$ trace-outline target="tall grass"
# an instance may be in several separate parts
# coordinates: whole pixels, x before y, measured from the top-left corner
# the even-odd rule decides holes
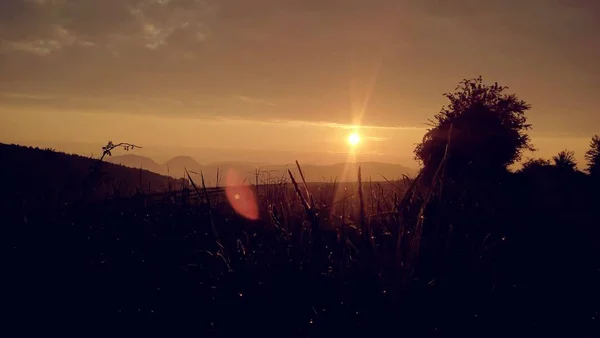
[[[525,186],[522,180],[504,181],[509,186],[498,192],[493,184],[478,184],[476,194],[468,192],[445,177],[447,150],[440,164],[433,172],[397,181],[364,179],[361,167],[356,173],[356,182],[309,183],[299,163],[284,176],[274,177],[267,172],[256,172],[252,184],[260,216],[258,220],[248,220],[237,214],[223,195],[223,188],[207,188],[202,173],[186,172],[189,184],[160,194],[140,194],[88,203],[74,208],[27,210],[12,220],[19,265],[28,266],[36,258],[48,256],[66,267],[63,274],[83,268],[90,276],[86,283],[106,292],[94,299],[93,304],[104,311],[149,309],[167,316],[191,317],[209,332],[243,332],[246,327],[277,327],[279,336],[319,336],[325,333],[343,335],[376,335],[378,326],[383,331],[393,328],[408,335],[414,328],[423,336],[462,321],[476,329],[479,318],[507,318],[500,308],[537,293],[535,287],[545,291],[557,289],[540,286],[551,278],[540,280],[528,271],[547,271],[543,255],[574,265],[584,265],[590,281],[598,281],[595,248],[587,242],[585,251],[546,233],[534,223],[541,218],[548,224],[573,220],[570,233],[582,235],[576,240],[596,243],[598,237],[583,229],[593,223],[591,197],[569,204],[579,212],[572,215],[545,216],[540,210],[544,204],[532,198],[538,193],[535,187]],[[591,290],[591,282],[572,282],[560,275],[552,277],[582,290]],[[541,314],[534,322],[531,308],[524,308],[509,313],[529,313],[530,327],[543,323]],[[57,247],[77,255],[55,255]],[[258,309],[265,303],[271,307],[262,313]],[[568,195],[553,195],[564,203]],[[546,317],[552,312],[538,308]],[[563,249],[551,256],[551,249]],[[534,301],[545,304],[541,296]],[[587,306],[572,311],[587,311]],[[245,323],[230,326],[221,323]]]

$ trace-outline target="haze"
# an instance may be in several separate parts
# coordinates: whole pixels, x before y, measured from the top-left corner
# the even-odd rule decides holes
[[[532,139],[539,152],[524,156],[549,157],[566,148],[573,150],[581,161],[592,134],[598,133],[600,97],[600,4],[596,1],[482,1],[321,0],[145,0],[1,0],[0,11],[0,141],[51,147],[90,156],[109,140],[131,142],[145,147],[135,153],[163,160],[182,153],[205,161],[250,160],[287,163],[297,159],[314,163],[342,162],[351,150],[346,138],[358,125],[362,143],[355,149],[360,159],[412,165],[412,150],[425,131],[427,121],[445,104],[444,92],[452,91],[460,80],[482,75],[486,82],[498,82],[531,104]]]

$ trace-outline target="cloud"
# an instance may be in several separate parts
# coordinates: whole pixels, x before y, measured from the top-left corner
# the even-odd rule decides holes
[[[387,9],[398,7],[393,0],[378,0],[367,4],[361,0],[295,0],[287,1],[265,0],[248,1],[234,0],[61,0],[49,1],[1,0],[0,6],[0,39],[0,74],[0,91],[16,91],[16,87],[25,94],[57,96],[56,100],[48,101],[54,109],[88,109],[177,116],[209,116],[220,115],[262,119],[277,117],[284,119],[321,120],[325,114],[330,121],[340,123],[351,120],[348,86],[351,80],[362,81],[362,71],[352,69],[370,62],[368,52],[369,41],[381,34],[382,15],[387,15],[392,23],[393,13]],[[43,105],[41,101],[13,100],[7,103],[15,105]],[[168,97],[183,104],[154,101],[158,97]],[[367,118],[386,115],[373,108]]]
[[[364,137],[368,140],[376,142],[382,142],[388,140],[388,138],[383,137],[367,136],[368,137]]]
[[[159,1],[153,0],[85,0],[71,1],[61,0],[49,1],[3,0],[0,5],[0,39],[18,44],[30,44],[36,41],[57,41],[62,45],[73,44],[75,40],[81,39],[88,43],[111,49],[127,48],[122,42],[127,41],[127,45],[137,45],[153,49],[166,43],[173,34],[177,35],[180,43],[182,31],[192,32],[186,42],[201,41],[208,36],[209,25],[214,12],[206,1],[184,0]],[[37,50],[29,49],[31,51],[39,54]],[[172,39],[175,45],[178,39]]]
[[[56,97],[48,95],[35,95],[22,93],[6,92],[0,92],[0,98],[7,99],[14,99],[35,100],[39,100],[43,101],[50,100],[54,100]]]
[[[570,88],[586,87],[589,91],[578,90],[572,101],[592,101],[599,48],[592,35],[598,25],[590,18],[597,13],[598,4],[578,0],[573,5],[539,0],[523,3],[512,0],[484,4],[473,0],[460,0],[449,5],[438,1],[406,0],[123,0],[0,0],[0,91],[36,96],[53,96],[52,101],[0,97],[0,104],[24,107],[47,107],[55,109],[107,111],[149,115],[199,117],[234,116],[245,119],[321,122],[343,125],[355,118],[352,103],[367,101],[362,97],[352,97],[351,82],[372,90],[362,123],[372,126],[382,125],[419,126],[443,104],[442,93],[451,89],[461,79],[489,69],[492,76],[540,84],[553,82],[547,77],[568,78],[580,67],[585,80],[568,84]],[[545,10],[544,18],[534,13],[541,9]],[[568,47],[553,42],[568,41]]]
[[[275,106],[275,104],[274,103],[267,100],[245,96],[239,95],[241,96],[236,96],[237,99],[248,103],[264,105],[271,106]]]
[[[278,123],[290,125],[308,126],[323,127],[335,128],[348,129],[362,129],[367,130],[371,129],[388,130],[425,130],[425,128],[416,127],[412,126],[396,126],[390,125],[386,126],[376,125],[363,125],[357,126],[350,124],[344,124],[332,122],[321,121],[311,122],[313,121],[290,120],[270,120],[269,123]]]
[[[422,128],[410,126],[388,126],[366,125],[362,125],[358,127],[354,125],[322,121],[291,120],[270,119],[268,120],[258,120],[238,118],[226,118],[222,117],[214,120],[219,123],[244,124],[278,125],[282,126],[293,127],[295,126],[300,127],[314,127],[329,128],[349,130],[357,129],[364,130],[426,130]],[[369,136],[367,139],[375,141],[382,141],[387,138]]]
[[[38,55],[46,55],[57,49],[61,48],[61,44],[56,40],[34,40],[36,41],[22,42],[16,42],[4,41],[2,48],[4,50],[11,49],[15,51],[21,51],[30,53]]]

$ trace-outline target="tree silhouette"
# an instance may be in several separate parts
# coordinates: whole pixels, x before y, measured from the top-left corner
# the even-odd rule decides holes
[[[592,139],[590,143],[590,149],[586,152],[585,157],[587,164],[587,170],[592,176],[596,177],[600,177],[600,135],[595,135]]]
[[[525,112],[530,109],[530,105],[519,99],[513,94],[504,93],[509,88],[497,84],[489,85],[484,84],[481,76],[474,79],[466,79],[460,82],[453,93],[443,94],[450,102],[436,114],[432,123],[432,128],[428,130],[420,144],[415,149],[415,157],[423,166],[426,172],[430,172],[439,166],[445,153],[450,127],[453,126],[447,161],[447,170],[456,174],[460,173],[464,175],[483,174],[504,170],[509,166],[520,159],[523,150],[534,150],[526,133],[530,126],[527,122]]]
[[[577,166],[577,162],[575,158],[575,155],[573,151],[572,151],[565,150],[560,152],[560,153],[553,157],[554,165],[558,168],[571,171],[575,171]]]
[[[541,158],[536,158],[538,159],[529,159],[525,162],[523,163],[523,167],[520,171],[527,171],[536,169],[544,167],[548,167],[551,166],[551,162],[549,160]]]

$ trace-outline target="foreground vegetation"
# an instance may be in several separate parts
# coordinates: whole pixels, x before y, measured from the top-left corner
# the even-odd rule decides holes
[[[140,190],[135,194],[63,204],[50,204],[5,191],[3,208],[9,263],[6,269],[13,317],[23,320],[45,318],[68,323],[93,323],[84,327],[92,333],[109,324],[144,322],[135,333],[149,329],[148,322],[170,322],[169,331],[183,330],[203,336],[265,335],[283,337],[406,335],[411,336],[491,336],[560,334],[588,337],[598,334],[600,267],[600,219],[598,189],[596,138],[592,140],[587,173],[578,171],[567,151],[550,160],[531,160],[518,173],[505,170],[529,144],[525,120],[511,121],[511,109],[526,110],[526,103],[512,104],[513,96],[503,96],[501,87],[483,87],[481,80],[465,81],[459,97],[450,95],[453,108],[439,114],[438,123],[416,151],[424,164],[420,175],[397,182],[367,182],[357,171],[358,183],[311,184],[304,181],[301,166],[285,175],[249,187],[259,218],[251,221],[235,211],[227,195],[204,188],[201,175],[189,173],[189,185],[175,193],[148,194]],[[471,143],[474,134],[481,139],[494,134],[494,148],[502,157],[487,151],[491,143]],[[478,119],[506,108],[501,119]],[[473,123],[484,129],[479,133],[465,133]],[[463,108],[459,102],[476,102]]]

